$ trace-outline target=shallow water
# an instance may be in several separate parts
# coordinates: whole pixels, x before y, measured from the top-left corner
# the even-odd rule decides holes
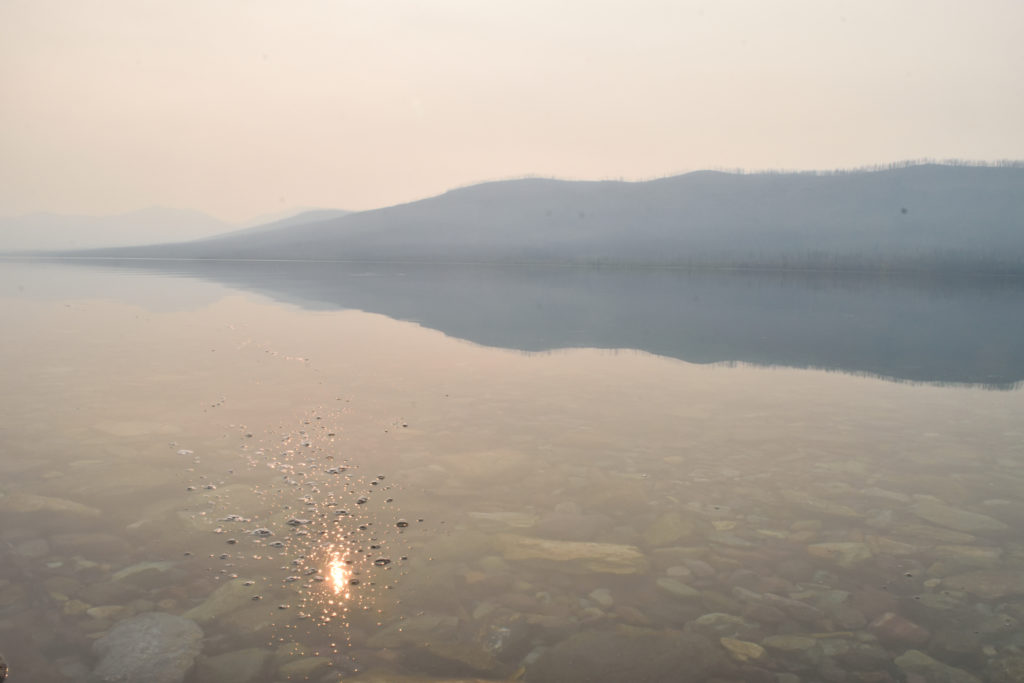
[[[213,683],[230,671],[240,681],[445,679],[831,681],[937,680],[944,675],[1010,682],[1024,669],[1024,550],[1018,530],[1024,518],[1024,393],[1002,380],[997,390],[971,384],[897,382],[846,372],[730,364],[701,365],[636,350],[573,348],[538,353],[476,344],[418,324],[358,310],[314,310],[220,283],[138,270],[93,270],[41,264],[0,264],[4,381],[0,402],[0,645],[15,681],[84,681],[99,663],[93,644],[119,623],[151,611],[187,616],[202,627],[201,652],[186,681]],[[648,656],[690,647],[705,654],[686,662]],[[975,350],[1007,348],[965,335]]]

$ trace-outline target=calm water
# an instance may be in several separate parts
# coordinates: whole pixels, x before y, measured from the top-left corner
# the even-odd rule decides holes
[[[0,645],[15,682],[81,681],[109,670],[110,634],[152,612],[185,616],[203,632],[160,669],[192,683],[287,681],[523,680],[528,681],[1018,681],[1024,674],[1024,392],[1024,319],[1020,284],[617,271],[327,266],[323,264],[177,264],[92,266],[0,263],[3,381],[0,399]]]

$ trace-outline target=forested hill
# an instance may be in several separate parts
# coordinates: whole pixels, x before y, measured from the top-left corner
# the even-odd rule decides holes
[[[296,225],[177,244],[94,251],[93,255],[166,258],[347,260],[360,261],[485,262],[847,268],[953,269],[1024,273],[1024,165],[983,166],[924,164],[874,170],[828,173],[730,173],[705,171],[643,182],[593,182],[528,179],[493,182],[463,188],[421,201]]]

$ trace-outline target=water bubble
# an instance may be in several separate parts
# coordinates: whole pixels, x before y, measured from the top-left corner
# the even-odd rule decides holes
[[[403,528],[405,528],[409,526],[409,522],[403,519],[399,519],[396,523],[396,527]]]

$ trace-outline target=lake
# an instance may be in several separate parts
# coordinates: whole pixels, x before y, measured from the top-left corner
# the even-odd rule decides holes
[[[15,682],[113,680],[129,664],[192,683],[523,680],[529,683],[588,681],[1019,681],[1024,673],[1024,391],[1024,282],[1004,279],[615,269],[260,262],[0,261],[3,385],[0,399],[0,646]]]

